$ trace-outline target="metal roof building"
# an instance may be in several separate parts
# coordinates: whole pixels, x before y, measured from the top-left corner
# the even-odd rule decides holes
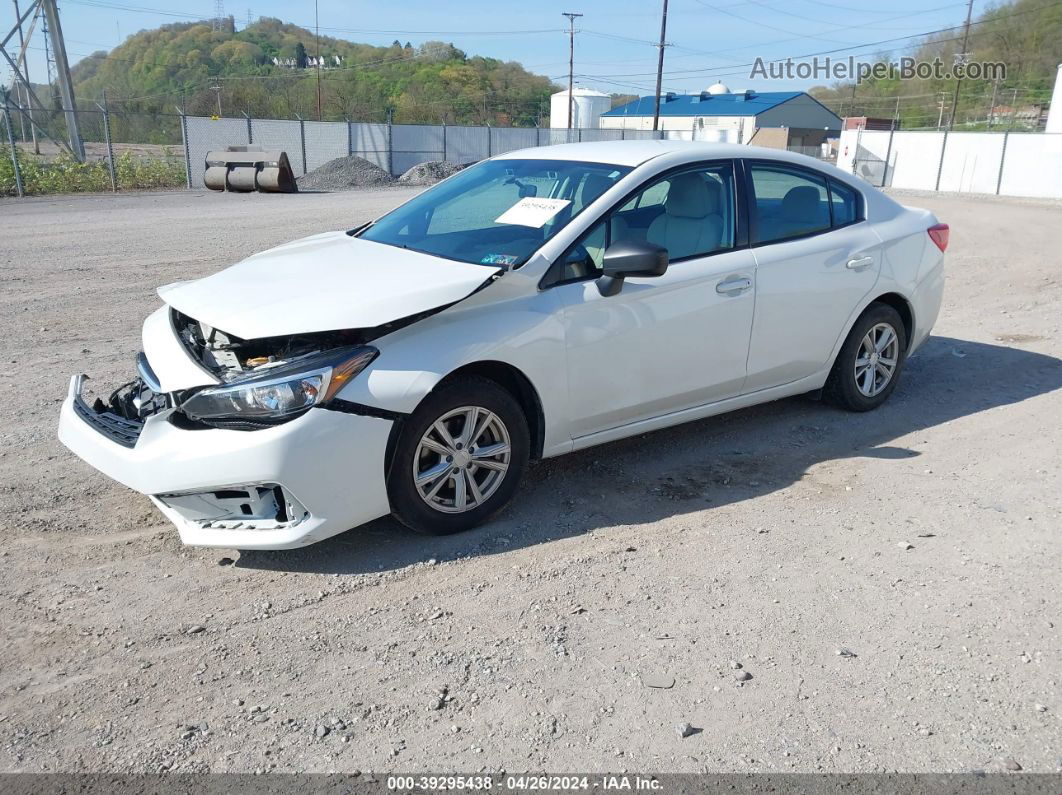
[[[837,136],[842,126],[841,118],[805,92],[765,92],[747,91],[732,93],[724,86],[719,84],[697,94],[682,95],[671,93],[660,97],[660,128],[669,131],[686,131],[692,139],[763,145],[777,148],[816,147],[829,136]],[[652,129],[655,96],[646,96],[602,114],[599,125],[603,128],[620,129]]]

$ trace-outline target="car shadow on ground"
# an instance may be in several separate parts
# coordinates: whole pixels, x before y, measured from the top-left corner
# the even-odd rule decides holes
[[[898,388],[882,408],[867,414],[848,413],[806,398],[793,398],[638,436],[532,465],[512,506],[489,523],[466,533],[445,537],[419,536],[388,517],[301,550],[241,553],[237,565],[253,569],[350,574],[388,571],[431,559],[441,561],[497,553],[616,526],[650,523],[667,517],[708,510],[704,521],[711,522],[711,508],[756,498],[800,481],[812,466],[826,461],[862,457],[901,461],[920,455],[918,451],[889,443],[911,433],[1062,388],[1062,360],[1017,348],[933,336],[907,364]]]

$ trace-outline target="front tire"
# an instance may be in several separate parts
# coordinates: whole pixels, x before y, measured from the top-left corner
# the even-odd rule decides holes
[[[839,353],[824,388],[823,397],[832,404],[849,411],[863,412],[878,408],[896,388],[906,356],[907,346],[906,330],[901,317],[893,307],[880,303],[872,303],[854,324]]]
[[[425,399],[404,424],[399,434],[388,476],[388,493],[393,514],[404,524],[417,532],[434,535],[445,535],[463,531],[481,524],[509,503],[518,486],[529,457],[530,440],[527,420],[520,405],[509,392],[490,380],[477,377],[463,377],[443,385]]]

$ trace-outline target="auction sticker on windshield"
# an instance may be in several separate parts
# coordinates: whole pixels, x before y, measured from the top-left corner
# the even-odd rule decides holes
[[[536,228],[541,228],[558,213],[571,203],[570,200],[529,197],[525,197],[507,210],[495,220],[495,223],[519,225]]]

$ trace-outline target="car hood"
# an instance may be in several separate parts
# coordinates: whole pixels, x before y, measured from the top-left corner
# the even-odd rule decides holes
[[[345,329],[370,328],[447,306],[468,296],[502,270],[498,267],[463,263],[352,237],[342,231],[315,235],[256,254],[220,272],[202,279],[163,286],[157,291],[167,304],[188,316],[237,337],[247,339]]]

